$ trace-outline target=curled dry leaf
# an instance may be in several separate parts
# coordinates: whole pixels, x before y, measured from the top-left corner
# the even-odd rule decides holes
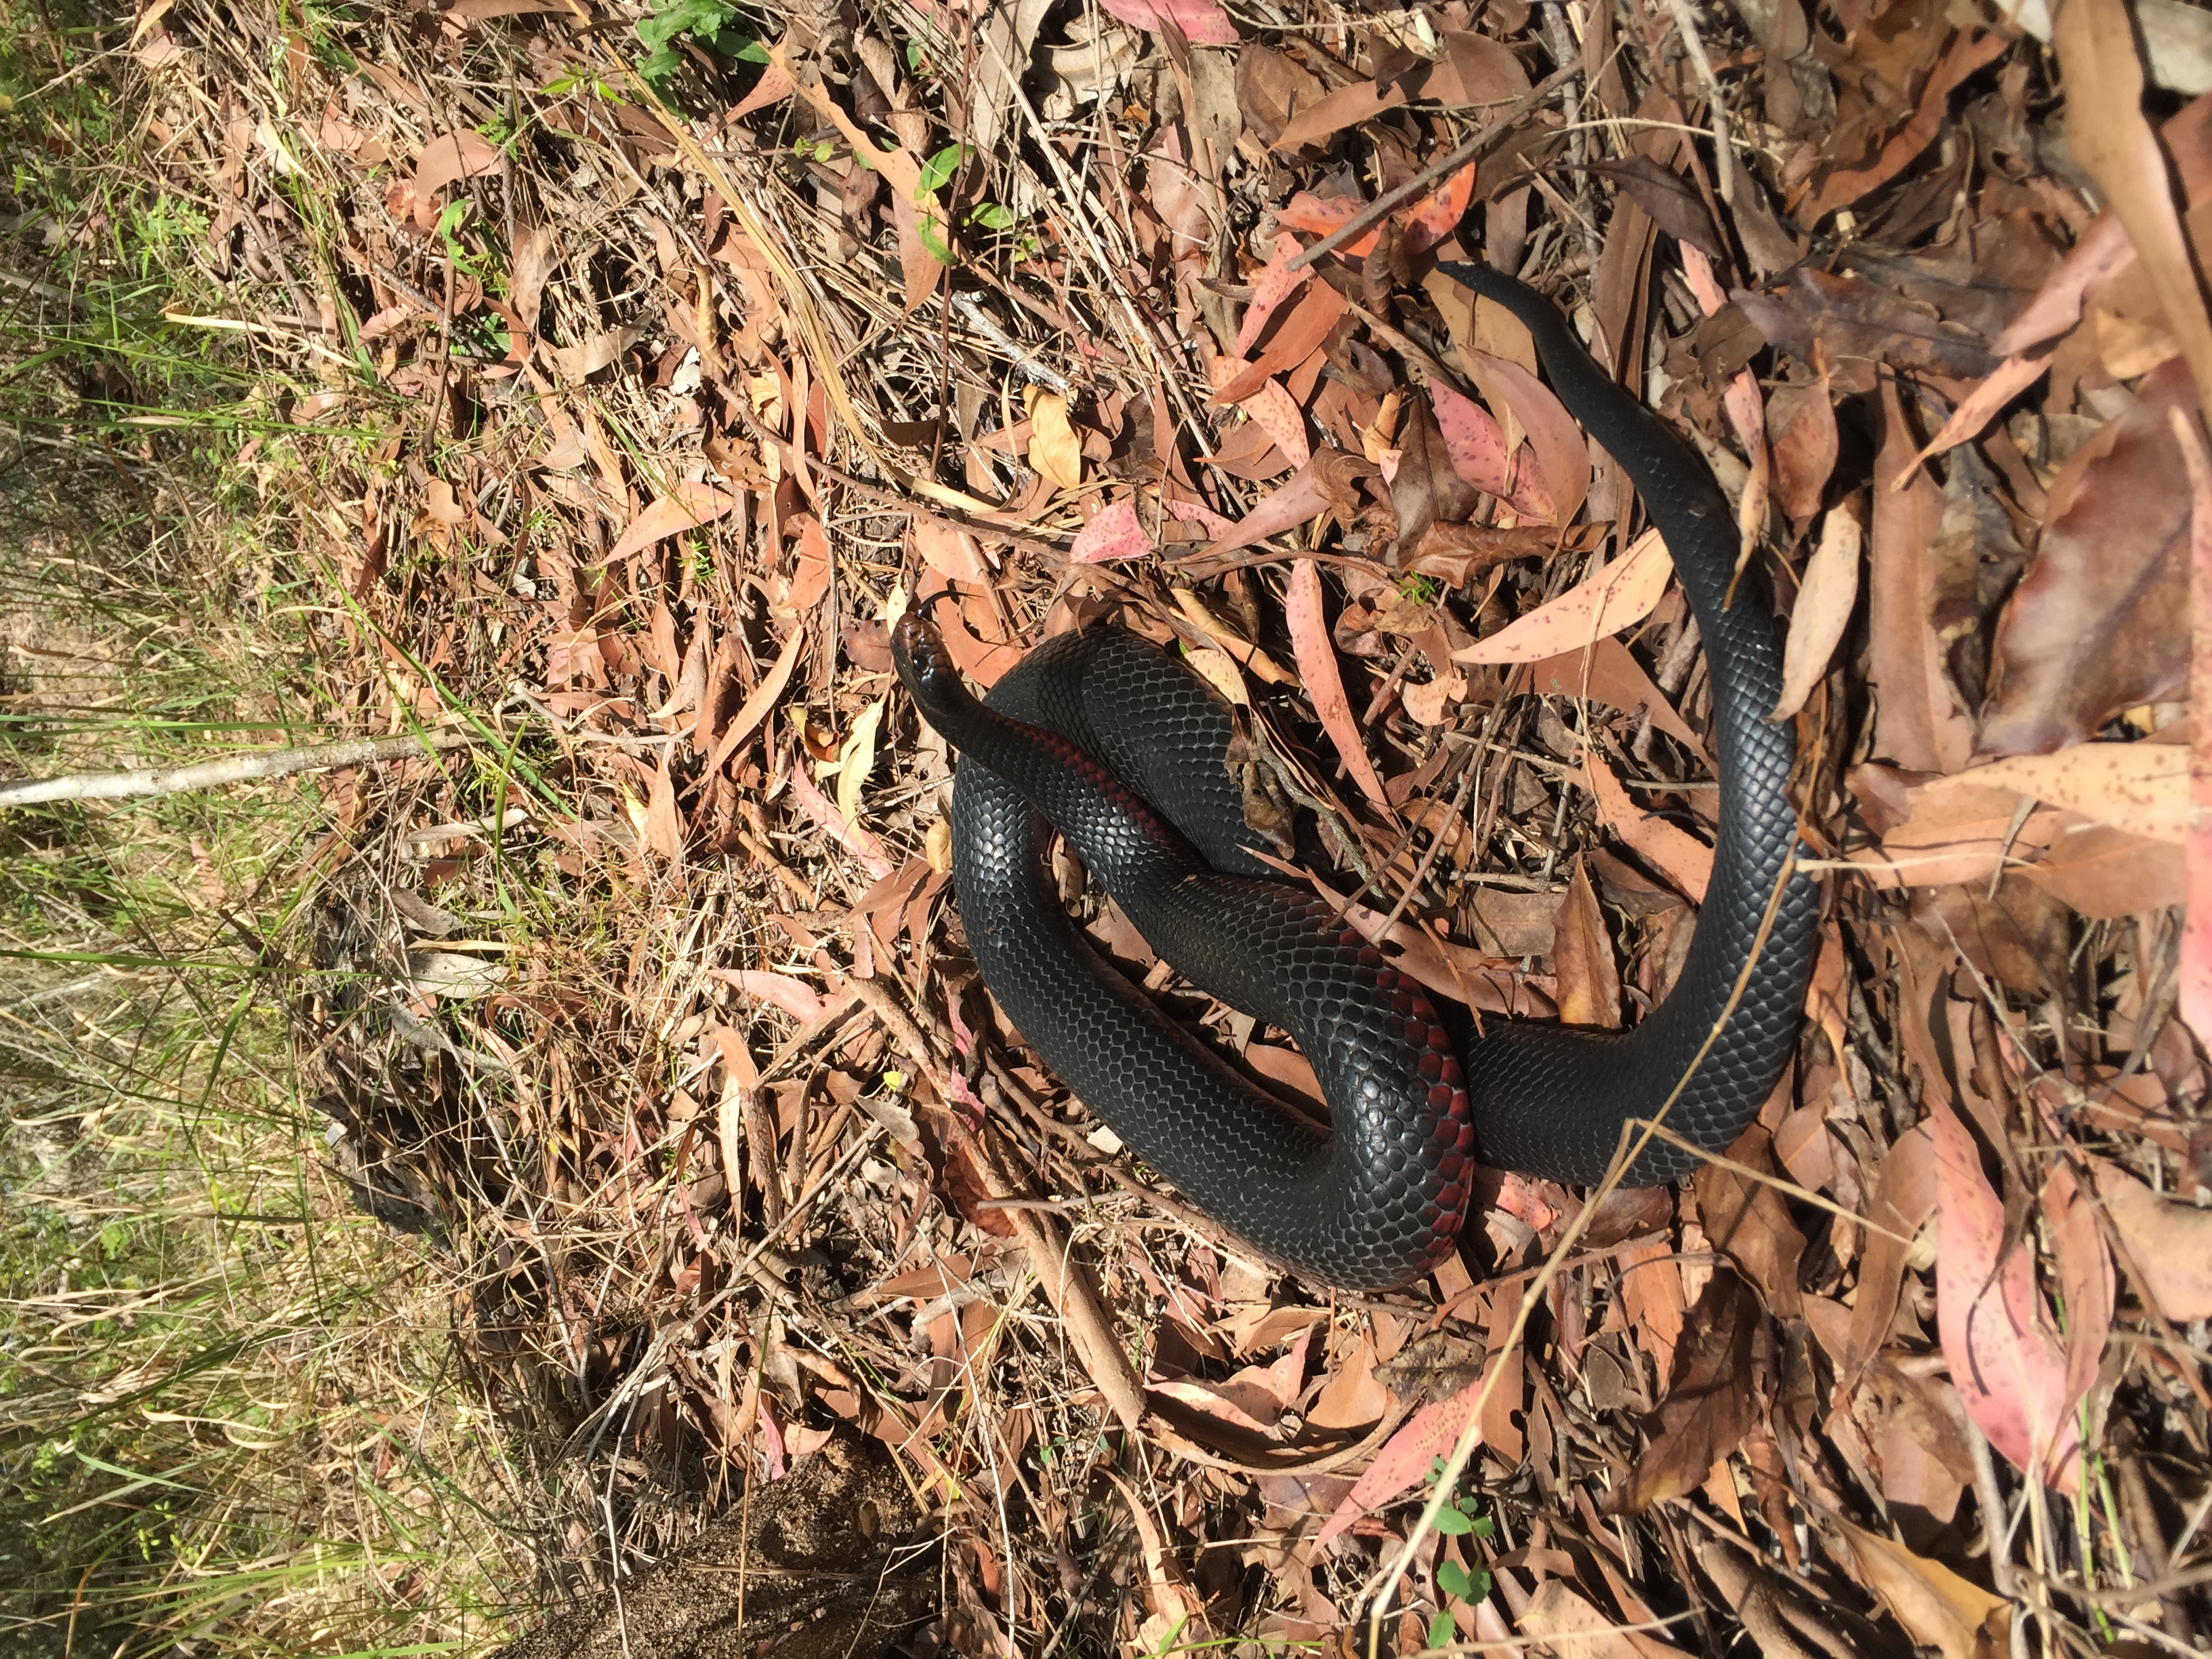
[[[1820,538],[1807,566],[1790,621],[1785,645],[1782,690],[1768,719],[1778,722],[1795,716],[1824,675],[1856,605],[1863,537],[1856,505],[1845,501],[1829,512],[1824,520]]]
[[[1026,456],[1032,468],[1061,489],[1072,490],[1080,488],[1082,467],[1081,444],[1069,421],[1066,397],[1061,393],[1040,391],[1031,386],[1030,412],[1032,428]]]
[[[1657,1502],[1695,1491],[1705,1481],[1715,1462],[1735,1449],[1756,1418],[1757,1399],[1749,1380],[1753,1346],[1761,1314],[1758,1301],[1732,1270],[1716,1271],[1690,1315],[1665,1401],[1646,1425],[1651,1443],[1632,1468],[1621,1499],[1624,1510],[1637,1514]]]

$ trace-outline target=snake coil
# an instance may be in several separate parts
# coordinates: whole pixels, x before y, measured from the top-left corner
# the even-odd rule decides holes
[[[1446,263],[1444,273],[1505,307],[1528,327],[1558,394],[1634,481],[1669,549],[1702,633],[1711,678],[1721,809],[1711,879],[1683,969],[1669,997],[1629,1032],[1595,1032],[1523,1021],[1497,1022],[1459,1054],[1425,991],[1309,891],[1285,883],[1249,852],[1238,791],[1224,762],[1232,728],[1225,705],[1194,673],[1145,641],[1115,629],[1060,635],[1033,650],[979,702],[964,690],[933,626],[910,612],[893,632],[895,662],[920,711],[963,756],[951,813],[955,888],[969,944],[986,982],[1015,1026],[1088,1107],[1200,1210],[1258,1249],[1316,1279],[1350,1289],[1389,1288],[1427,1271],[1453,1249],[1468,1206],[1474,1163],[1579,1183],[1601,1178],[1628,1120],[1657,1116],[1695,1146],[1720,1150],[1757,1114],[1791,1052],[1813,953],[1816,893],[1808,876],[1790,871],[1796,823],[1784,789],[1795,753],[1790,729],[1765,720],[1780,690],[1780,655],[1768,591],[1756,566],[1735,577],[1736,532],[1726,500],[1689,446],[1599,370],[1550,304],[1517,281],[1484,267]],[[1315,1069],[1330,1109],[1330,1127],[1319,1128],[1251,1083],[1096,956],[1059,902],[1045,860],[1055,827],[1158,953],[1211,995],[1290,1031]],[[1631,1183],[1663,1182],[1687,1171],[1693,1155],[1655,1140],[1627,1171]]]

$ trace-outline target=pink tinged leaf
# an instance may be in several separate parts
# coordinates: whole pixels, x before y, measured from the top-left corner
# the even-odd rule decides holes
[[[1498,632],[1451,654],[1455,661],[1467,663],[1535,662],[1566,651],[1582,649],[1595,640],[1620,631],[1650,615],[1663,595],[1673,572],[1671,556],[1656,530],[1641,535],[1626,556],[1586,578],[1569,592],[1528,613]]]
[[[1286,600],[1286,622],[1292,638],[1296,664],[1321,721],[1346,769],[1370,803],[1387,816],[1395,816],[1381,781],[1366,751],[1358,724],[1352,715],[1336,661],[1325,615],[1318,567],[1311,558],[1296,561]]]
[[[824,796],[808,776],[804,763],[793,764],[789,775],[792,793],[809,817],[859,862],[872,878],[879,879],[892,873],[894,868],[874,836],[848,822],[834,802]]]
[[[1303,414],[1281,383],[1270,379],[1237,404],[1256,425],[1260,427],[1295,466],[1303,467],[1312,459]]]
[[[1435,415],[1454,469],[1468,483],[1491,495],[1504,500],[1511,489],[1512,460],[1506,450],[1503,429],[1487,410],[1440,381],[1432,381],[1429,388]]]
[[[2058,1265],[2058,1278],[2064,1314],[2067,1364],[2064,1396],[2069,1408],[2083,1398],[2095,1381],[2110,1332],[2117,1288],[2114,1266],[2094,1202],[2082,1192],[2071,1164],[2062,1160],[2054,1162],[2044,1194],[2043,1208]]]
[[[1482,1384],[1477,1382],[1445,1400],[1420,1408],[1386,1444],[1315,1537],[1316,1547],[1325,1545],[1361,1516],[1391,1502],[1429,1476],[1437,1458],[1450,1451],[1478,1407]]]
[[[1255,506],[1254,509],[1203,550],[1207,556],[1236,550],[1304,524],[1328,509],[1342,509],[1348,517],[1358,504],[1352,479],[1373,469],[1358,457],[1326,447],[1312,455],[1287,482]]]
[[[1229,537],[1237,529],[1237,522],[1230,520],[1200,502],[1173,498],[1166,502],[1167,511],[1182,522],[1200,524],[1216,538]]]
[[[1429,386],[1431,406],[1455,473],[1475,488],[1510,503],[1519,518],[1540,523],[1555,521],[1554,504],[1527,458],[1508,453],[1503,428],[1489,411],[1440,380],[1431,380]]]
[[[825,1006],[819,994],[810,986],[790,975],[762,970],[717,969],[709,970],[713,976],[735,986],[745,994],[767,1003],[802,1023],[810,1023],[820,1018]]]
[[[2189,778],[2191,820],[2185,843],[2187,880],[2184,930],[2179,950],[2179,1012],[2202,1043],[2212,1048],[2212,457],[2208,457],[2202,424],[2182,410],[2169,410],[2169,421],[2182,452],[2192,495],[2189,556],[2192,641],[2190,678],[2192,706],[2198,713],[2192,724]]]
[[[679,483],[674,494],[654,501],[638,514],[607,555],[609,563],[618,563],[662,539],[697,527],[726,515],[735,506],[736,496],[703,482]]]
[[[1504,358],[1477,352],[1486,389],[1493,383],[1523,429],[1536,456],[1545,491],[1556,504],[1552,523],[1566,524],[1579,511],[1589,489],[1592,471],[1588,446],[1575,422],[1553,392],[1518,364]]]
[[[1863,534],[1856,510],[1848,501],[1832,509],[1824,520],[1820,539],[1807,567],[1790,620],[1785,647],[1782,691],[1768,719],[1777,722],[1794,717],[1822,678],[1855,609],[1859,586]]]
[[[1316,284],[1284,320],[1255,361],[1247,366],[1226,356],[1212,359],[1207,367],[1216,383],[1214,403],[1244,403],[1269,377],[1295,369],[1322,347],[1348,307],[1345,297],[1328,283]]]
[[[1152,544],[1138,520],[1133,498],[1125,497],[1109,504],[1091,520],[1075,538],[1070,551],[1070,559],[1078,563],[1103,562],[1138,557],[1152,551]]]
[[[2015,1248],[2000,1261],[2005,1234],[2003,1205],[1983,1172],[1978,1145],[1948,1100],[1937,1097],[1929,1119],[1937,1160],[1937,1285],[1939,1338],[1955,1386],[1970,1416],[2002,1456],[2070,1494],[2078,1489],[2081,1474],[2077,1436],[2066,1397],[2067,1356],[2050,1332],[2029,1250]]]
[[[1352,198],[1321,198],[1304,191],[1297,191],[1278,214],[1279,223],[1293,229],[1323,237],[1334,232],[1363,210],[1366,204]],[[1349,257],[1362,257],[1374,246],[1377,233],[1371,229],[1339,246],[1338,253]]]
[[[1423,198],[1408,213],[1407,222],[1414,252],[1424,251],[1451,235],[1466,213],[1476,179],[1478,163],[1469,162]]]
[[[1236,356],[1245,359],[1275,310],[1311,276],[1310,267],[1291,270],[1288,262],[1302,250],[1297,238],[1286,233],[1278,234],[1272,258],[1255,281],[1253,298],[1246,308],[1236,344]]]
[[[1102,0],[1103,8],[1116,19],[1148,32],[1159,33],[1164,21],[1171,21],[1191,45],[1221,46],[1236,45],[1239,37],[1233,24],[1216,0]]]

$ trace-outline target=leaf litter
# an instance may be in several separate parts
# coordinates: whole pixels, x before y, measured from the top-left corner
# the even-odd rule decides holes
[[[2189,692],[2211,624],[2203,440],[2209,64],[2161,21],[2148,76],[2119,0],[2015,9],[1922,1],[1227,9],[1203,0],[702,12],[687,27],[547,5],[317,14],[314,31],[178,0],[135,43],[155,132],[210,204],[204,253],[270,342],[271,392],[316,461],[291,477],[329,617],[328,692],[378,731],[465,724],[483,747],[340,780],[314,949],[361,971],[298,1009],[309,1073],[362,1202],[425,1232],[465,1359],[540,1485],[526,1498],[550,1584],[604,1584],[848,1436],[886,1447],[935,1535],[941,1611],[895,1639],[915,1654],[1474,1641],[1653,1656],[1748,1639],[1765,1656],[2202,1650],[2212,1631],[2206,1368],[2209,933],[2184,908],[2212,754]],[[1632,1024],[1672,984],[1711,861],[1710,687],[1690,617],[1623,476],[1543,384],[1525,331],[1433,266],[1496,260],[1560,298],[1601,361],[1702,446],[1778,592],[1804,835],[1827,892],[1821,963],[1796,1063],[1737,1147],[1676,1191],[1594,1195],[1498,1176],[1454,1262],[1401,1293],[1352,1298],[1281,1278],[1141,1175],[1006,1025],[964,951],[943,817],[952,761],[895,688],[885,628],[930,602],[961,668],[986,685],[1048,634],[1113,623],[1188,655],[1237,704],[1253,821],[1439,991],[1486,1008]],[[1284,1040],[1182,986],[1060,858],[1061,888],[1104,951],[1268,1077],[1298,1074]],[[508,919],[498,974],[458,982],[380,978],[427,910]]]

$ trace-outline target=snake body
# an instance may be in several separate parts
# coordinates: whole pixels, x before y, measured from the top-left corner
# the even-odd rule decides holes
[[[1768,592],[1757,568],[1735,574],[1737,535],[1726,500],[1690,447],[1600,371],[1549,303],[1516,280],[1478,265],[1443,264],[1446,274],[1503,305],[1526,325],[1560,398],[1627,471],[1668,544],[1703,635],[1711,682],[1721,807],[1712,875],[1685,964],[1668,1000],[1625,1034],[1498,1021],[1459,1054],[1427,994],[1309,890],[1284,882],[1249,852],[1238,789],[1224,763],[1233,727],[1225,705],[1191,671],[1134,635],[1112,629],[1061,635],[1033,650],[979,702],[964,690],[933,626],[911,613],[894,629],[894,659],[921,714],[963,754],[951,815],[955,890],[970,947],[987,984],[1013,1024],[1091,1110],[1201,1211],[1258,1249],[1316,1279],[1350,1289],[1389,1288],[1427,1271],[1452,1249],[1466,1212],[1474,1162],[1577,1183],[1602,1177],[1627,1120],[1657,1116],[1695,1146],[1718,1151],[1757,1114],[1791,1052],[1813,954],[1816,893],[1808,877],[1790,871],[1796,823],[1784,789],[1795,753],[1790,730],[1763,719],[1779,695],[1780,655]],[[1330,1109],[1330,1127],[1312,1126],[1171,1019],[1091,950],[1060,903],[1045,861],[1055,827],[1157,952],[1212,996],[1289,1031],[1313,1066]],[[1626,1173],[1632,1184],[1674,1180],[1694,1155],[1654,1140]]]

